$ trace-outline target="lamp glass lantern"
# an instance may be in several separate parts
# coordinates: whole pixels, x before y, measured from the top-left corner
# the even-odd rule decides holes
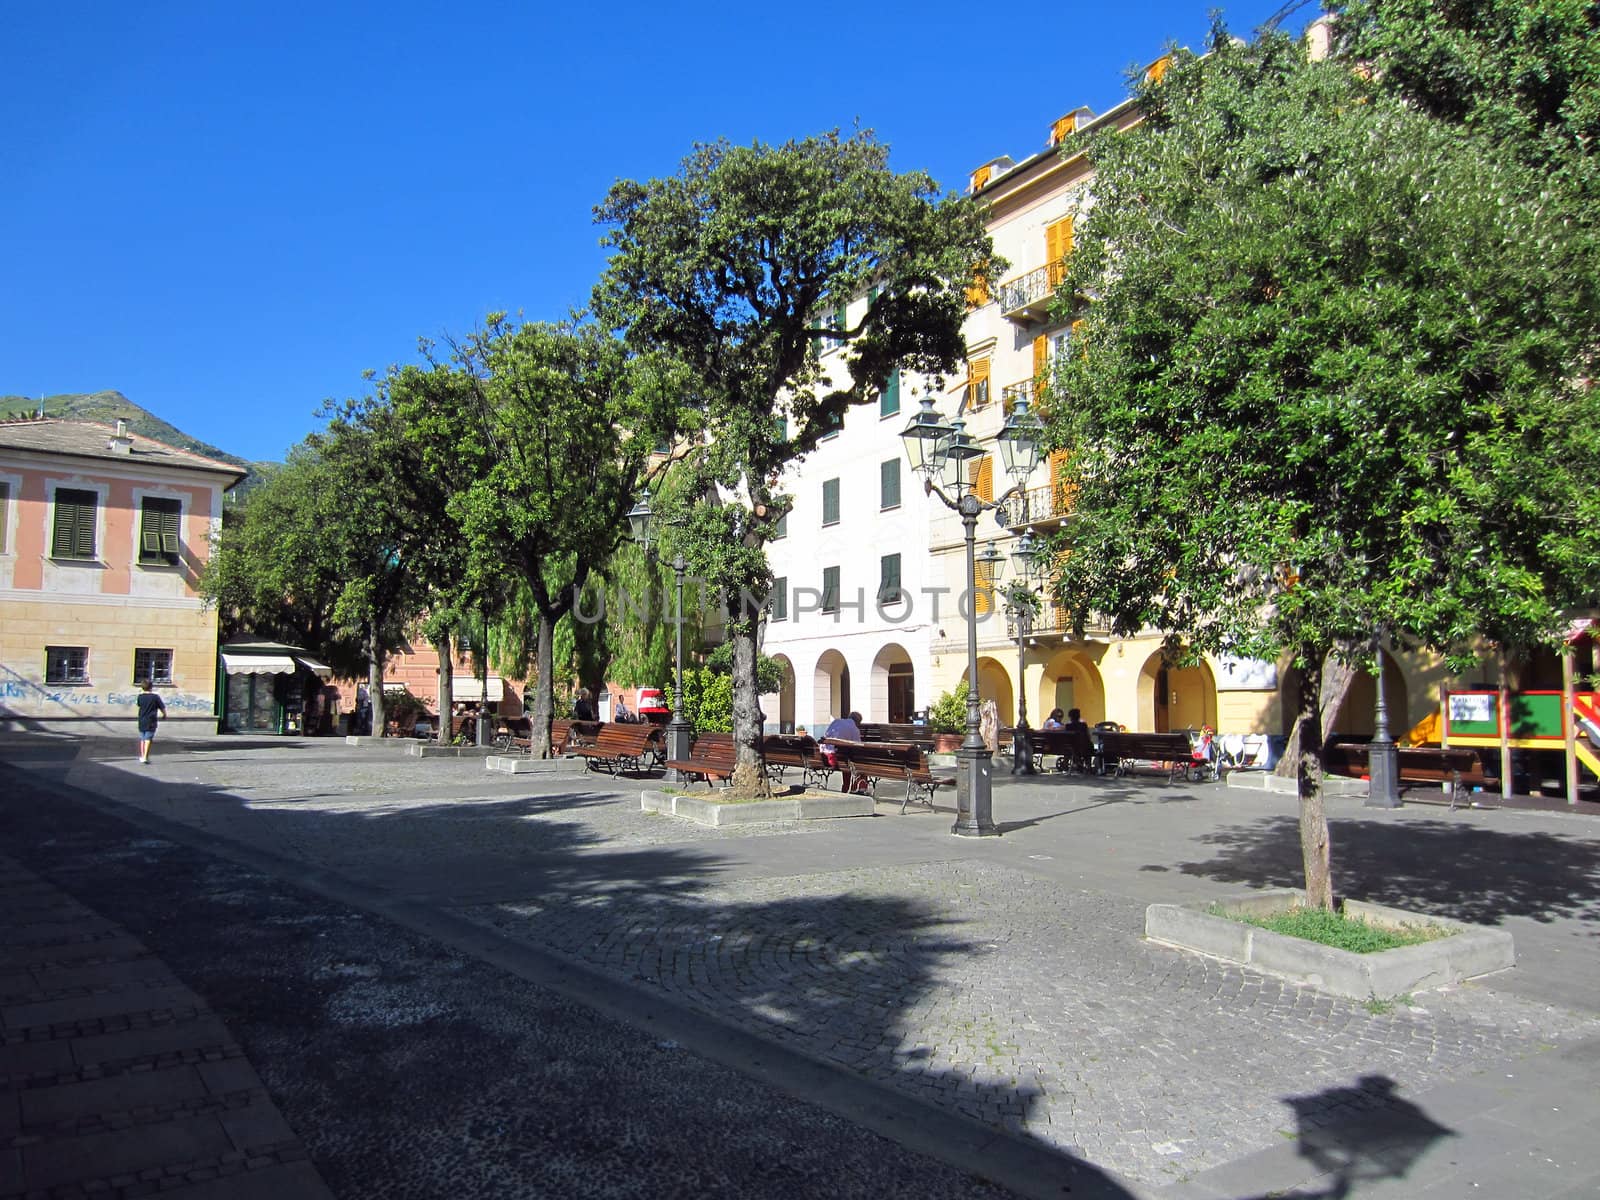
[[[973,437],[966,432],[964,419],[957,417],[946,437],[938,445],[935,467],[945,488],[957,493],[974,487],[979,464],[985,453]]]
[[[954,431],[943,423],[935,409],[931,395],[924,394],[921,398],[919,409],[901,435],[911,468],[925,479],[931,479],[939,470],[939,447]]]
[[[997,436],[1001,456],[1008,475],[1020,483],[1030,476],[1038,464],[1041,452],[1043,426],[1038,416],[1030,410],[1028,399],[1024,396],[1017,399],[1014,407]]]
[[[648,544],[652,515],[649,490],[645,489],[640,492],[638,499],[627,515],[633,540],[641,544]]]
[[[980,579],[992,588],[997,587],[1004,572],[1007,560],[1006,555],[999,551],[994,541],[989,539],[984,550],[975,556],[975,561],[980,573]]]
[[[1012,564],[1019,579],[1025,579],[1032,574],[1039,545],[1039,540],[1030,528],[1015,540],[1011,553]]]

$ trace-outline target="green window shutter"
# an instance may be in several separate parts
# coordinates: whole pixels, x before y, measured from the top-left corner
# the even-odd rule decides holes
[[[898,372],[892,372],[884,384],[880,396],[880,418],[896,414],[900,411],[900,384]]]
[[[778,540],[787,537],[787,518],[788,514],[786,511],[778,520],[774,529],[773,540]]]
[[[775,622],[787,620],[787,577],[776,577],[774,582],[769,604],[770,620]]]
[[[834,566],[823,569],[823,579],[821,611],[826,613],[837,612],[839,607],[840,567]]]
[[[179,559],[180,545],[181,504],[178,500],[146,497],[142,502],[139,562],[146,564],[176,565]]]
[[[836,524],[840,521],[840,503],[839,480],[837,478],[824,481],[822,487],[822,522],[824,526]]]
[[[891,602],[897,597],[901,587],[901,555],[897,553],[880,557],[880,586],[878,596],[880,602]]]
[[[55,510],[51,556],[58,558],[91,559],[95,557],[95,531],[97,494],[91,491],[62,488],[55,492]]]
[[[884,460],[880,465],[881,500],[880,505],[881,509],[890,509],[900,506],[901,500],[900,459]]]

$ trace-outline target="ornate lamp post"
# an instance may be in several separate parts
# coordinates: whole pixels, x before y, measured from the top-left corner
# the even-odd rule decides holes
[[[674,664],[674,686],[671,712],[666,730],[668,760],[684,760],[690,757],[692,728],[682,715],[683,679],[683,593],[686,564],[680,551],[675,554],[671,564],[674,573],[676,589],[676,618]],[[633,539],[644,547],[651,560],[656,561],[656,552],[651,539],[652,513],[648,489],[643,489],[628,516]],[[678,772],[674,768],[668,775],[674,782],[678,781]]]
[[[981,735],[977,642],[975,530],[979,513],[997,508],[1019,491],[1039,461],[1042,425],[1021,398],[996,439],[1006,471],[1015,483],[996,500],[983,500],[975,491],[978,469],[985,452],[965,430],[963,399],[952,425],[946,426],[934,410],[931,396],[922,396],[919,409],[901,435],[911,467],[924,478],[925,490],[961,516],[965,539],[969,685],[966,734],[957,754],[957,818],[951,832],[959,836],[996,836],[999,832],[992,819],[992,756]]]
[[[1022,593],[1031,591],[1029,584],[1039,541],[1031,530],[1026,530],[1016,541],[1011,556],[1017,576],[1017,584],[1007,610],[1014,622],[1018,652],[1018,714],[1014,729],[1012,774],[1034,774],[1026,704],[1025,650],[1034,612],[1033,605],[1025,601]]]
[[[1385,691],[1383,639],[1381,627],[1375,638],[1376,667],[1375,729],[1368,756],[1369,794],[1363,805],[1370,807],[1395,808],[1400,806],[1398,786],[1398,758],[1396,744],[1390,735]]]

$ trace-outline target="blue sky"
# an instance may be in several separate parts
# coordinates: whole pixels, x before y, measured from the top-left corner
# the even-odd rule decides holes
[[[417,337],[468,331],[493,309],[553,320],[584,302],[603,261],[591,210],[616,178],[668,175],[696,140],[776,141],[860,122],[890,144],[895,168],[928,170],[946,189],[960,189],[970,169],[1003,152],[1019,159],[1042,148],[1052,119],[1083,103],[1101,112],[1123,98],[1125,69],[1155,59],[1169,41],[1200,47],[1214,0],[1006,7],[968,3],[752,5],[696,4],[458,5],[412,2],[48,3],[22,0],[0,10],[0,118],[9,160],[0,200],[0,395],[116,390],[192,434],[249,459],[277,458],[313,428],[320,402],[363,392],[362,370],[413,359]],[[1246,37],[1282,0],[1222,4],[1230,29]],[[1296,31],[1315,13],[1307,6],[1289,19]]]

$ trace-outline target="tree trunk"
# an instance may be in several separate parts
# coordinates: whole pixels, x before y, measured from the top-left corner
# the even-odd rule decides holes
[[[1319,715],[1320,731],[1329,730],[1338,715],[1356,677],[1357,671],[1353,665],[1334,659],[1319,665],[1322,672]],[[1275,769],[1275,774],[1286,778],[1297,777],[1303,715],[1297,714],[1282,757]]]
[[[531,756],[540,759],[550,757],[550,729],[553,712],[553,634],[555,622],[541,610],[536,616],[535,668],[538,675],[533,688],[534,706],[530,714]]]
[[[1297,765],[1301,844],[1308,906],[1330,910],[1333,906],[1329,833],[1323,800],[1322,781],[1323,770],[1321,708],[1323,662],[1327,651],[1308,647],[1303,654],[1307,664],[1301,678]]]
[[[733,719],[736,766],[730,784],[734,793],[742,798],[763,798],[771,796],[771,786],[763,768],[760,750],[762,731],[757,674],[757,636],[759,612],[742,598],[730,604],[731,630],[733,637]]]
[[[453,683],[453,643],[449,632],[440,633],[435,646],[439,661],[439,680],[438,699],[439,719],[438,740],[441,745],[449,745],[452,739],[454,694]]]
[[[376,623],[369,625],[367,639],[369,704],[371,712],[371,734],[376,737],[387,737],[384,707],[383,678],[383,655]]]

